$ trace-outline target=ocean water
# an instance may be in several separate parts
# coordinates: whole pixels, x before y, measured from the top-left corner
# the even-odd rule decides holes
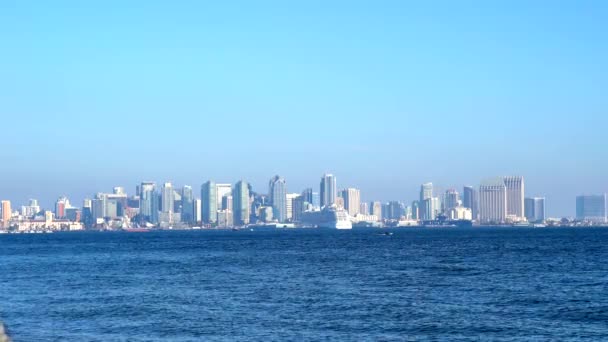
[[[0,235],[0,317],[15,341],[110,341],[315,340],[361,341],[366,340],[608,340],[608,229],[477,229],[400,229],[390,236],[378,234],[378,230],[182,231],[143,233],[76,233]]]

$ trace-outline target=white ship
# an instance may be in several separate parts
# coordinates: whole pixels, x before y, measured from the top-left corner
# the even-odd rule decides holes
[[[307,211],[302,214],[300,221],[303,225],[321,228],[344,229],[352,229],[352,222],[348,212],[343,209],[336,208],[334,205],[330,207],[327,207],[321,210],[313,211]]]

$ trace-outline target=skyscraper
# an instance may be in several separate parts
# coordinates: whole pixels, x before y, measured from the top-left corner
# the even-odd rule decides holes
[[[337,185],[335,176],[331,174],[326,174],[321,178],[320,189],[320,207],[328,207],[333,205],[336,203],[337,191]]]
[[[532,198],[525,198],[525,216],[528,221],[534,223],[539,223],[544,222],[546,218],[545,215],[545,197],[534,197]]]
[[[378,221],[380,221],[383,219],[382,210],[382,203],[378,201],[375,201],[370,203],[371,210],[371,214],[376,216]]]
[[[576,219],[582,221],[589,221],[595,223],[601,223],[603,224],[608,222],[607,215],[607,197],[605,193],[601,195],[585,195],[577,196],[576,201]]]
[[[194,203],[192,187],[187,185],[185,185],[182,189],[181,197],[182,205],[181,218],[182,222],[189,223],[195,222],[194,213]]]
[[[227,183],[220,183],[216,184],[216,196],[217,202],[216,206],[217,210],[224,209],[228,209],[223,206],[222,202],[224,201],[224,197],[228,196],[232,194],[232,185]]]
[[[446,212],[453,208],[458,207],[460,203],[460,197],[458,192],[454,189],[450,189],[446,191],[444,201],[444,212]]]
[[[319,208],[320,206],[320,199],[319,192],[313,192],[313,188],[307,188],[302,192],[302,196],[304,196],[304,201],[309,203],[315,208]]]
[[[429,217],[432,217],[432,213],[427,213],[427,207],[431,208],[429,207],[433,204],[425,203],[425,200],[430,200],[433,196],[433,184],[429,182],[430,183],[425,183],[421,185],[419,200],[420,207],[419,208],[419,215],[422,220],[433,220]]]
[[[169,182],[167,182],[163,184],[162,190],[162,194],[161,211],[164,213],[173,213],[174,209],[174,197],[172,184]]]
[[[243,181],[240,181],[235,184],[232,192],[233,200],[233,210],[234,208],[233,217],[234,217],[233,221],[234,225],[248,225],[250,218],[249,191],[247,182]]]
[[[7,228],[9,227],[9,223],[12,215],[11,202],[8,200],[3,200],[2,202],[1,200],[2,208],[2,219],[3,225],[6,229]]]
[[[420,212],[420,202],[418,201],[413,201],[411,206],[412,210],[411,218],[414,220],[419,220],[421,219]]]
[[[367,202],[361,202],[360,205],[359,213],[363,214],[364,215],[369,215],[369,206]]]
[[[213,224],[217,223],[217,211],[218,206],[217,193],[217,187],[214,181],[209,180],[201,186],[201,206],[202,222],[206,224]]]
[[[466,208],[471,209],[473,220],[477,220],[478,218],[478,198],[476,190],[471,186],[466,186],[464,187],[463,196],[463,206]]]
[[[496,178],[483,181],[480,186],[479,195],[479,207],[480,221],[483,223],[503,223],[506,221],[507,213],[507,192],[504,180],[503,178]]]
[[[156,186],[154,182],[142,182],[139,188],[140,192],[140,213],[143,219],[144,220],[153,224],[158,223],[158,200],[156,190]]]
[[[281,222],[285,222],[289,216],[287,210],[287,197],[286,199],[287,192],[285,179],[280,177],[277,175],[270,179],[269,184],[269,194],[273,212],[273,218]]]
[[[524,178],[520,176],[509,176],[504,178],[504,183],[506,188],[507,198],[507,216],[515,220],[523,220],[524,216]]]
[[[55,217],[58,219],[62,219],[66,218],[66,209],[70,207],[69,200],[65,197],[61,197],[56,201],[55,206]]]
[[[299,196],[300,198],[300,194],[296,193],[287,193],[286,196],[286,207],[287,219],[288,221],[293,219],[294,213],[294,202]]]
[[[360,211],[360,190],[353,188],[347,188],[342,191],[342,197],[344,200],[344,208],[346,209],[350,216],[355,217]]]

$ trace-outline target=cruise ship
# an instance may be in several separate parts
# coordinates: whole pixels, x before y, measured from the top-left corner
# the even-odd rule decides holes
[[[314,211],[307,211],[302,214],[300,221],[303,226],[311,226],[319,228],[346,229],[352,229],[352,223],[348,212],[343,209],[333,206]]]

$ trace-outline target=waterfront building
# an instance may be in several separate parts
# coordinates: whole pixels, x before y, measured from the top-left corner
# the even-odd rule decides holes
[[[262,206],[258,208],[259,212],[258,216],[262,222],[270,222],[274,220],[273,213],[274,213],[274,209],[275,208],[271,207]]]
[[[576,219],[580,221],[587,221],[592,222],[598,224],[603,224],[608,223],[607,212],[607,197],[605,193],[601,195],[585,195],[577,196],[576,201]]]
[[[55,206],[55,217],[58,219],[65,219],[66,217],[66,209],[70,207],[70,205],[69,200],[65,197],[61,197],[56,201]]]
[[[233,209],[233,198],[231,194],[228,194],[222,197],[220,210],[228,210],[232,211]]]
[[[446,191],[444,199],[444,211],[447,213],[450,209],[458,207],[461,203],[460,200],[460,196],[458,192],[454,189],[450,189]]]
[[[169,182],[165,182],[161,190],[162,195],[161,207],[161,211],[164,213],[173,213],[174,211],[174,192],[172,184]]]
[[[273,212],[273,217],[279,222],[286,222],[291,214],[287,207],[287,194],[286,183],[285,179],[277,175],[270,179],[269,184],[269,194]]]
[[[380,221],[383,219],[382,210],[382,203],[378,201],[370,202],[371,212],[372,215],[377,217],[378,221]]]
[[[507,191],[504,180],[503,178],[494,178],[483,181],[480,186],[479,193],[479,211],[481,223],[489,224],[490,223],[505,223],[507,216]]]
[[[195,222],[194,211],[194,206],[193,191],[191,186],[186,185],[182,187],[181,200],[181,221],[187,223],[191,223]]]
[[[320,207],[320,197],[319,192],[314,192],[312,188],[307,188],[302,192],[302,196],[304,196],[304,201],[310,203],[315,209],[319,209]]]
[[[8,200],[3,200],[2,202],[1,200],[2,218],[2,222],[4,227],[7,228],[9,227],[11,218],[12,216],[11,202]]]
[[[286,194],[286,205],[287,219],[288,221],[293,220],[294,212],[294,202],[297,198],[301,196],[300,194],[296,193],[290,193]]]
[[[337,184],[335,176],[331,174],[326,174],[321,178],[320,189],[320,207],[328,207],[336,204],[337,192]]]
[[[234,213],[229,210],[218,210],[216,216],[217,222],[217,226],[220,227],[230,227],[234,226],[233,218],[233,214]]]
[[[436,219],[439,213],[440,209],[440,201],[438,197],[431,197],[424,199],[421,203],[420,208],[419,208],[422,213],[421,220],[426,221],[431,221]]]
[[[26,206],[22,206],[21,209],[21,215],[28,218],[32,218],[33,217],[40,212],[40,206],[38,205],[38,201],[35,199],[30,199],[28,205]]]
[[[532,223],[540,223],[544,222],[546,218],[545,215],[545,197],[534,197],[532,198],[525,198],[524,208],[525,210],[525,216],[528,221]]]
[[[202,221],[202,204],[201,199],[196,199],[195,198],[193,207],[194,213],[193,211],[194,222],[198,223]]]
[[[213,224],[217,223],[218,217],[218,201],[217,197],[218,193],[218,187],[214,181],[209,180],[201,186],[201,206],[202,222],[206,224]]]
[[[420,203],[419,212],[420,218],[423,220],[432,220],[429,218],[433,216],[433,214],[425,210],[432,206],[432,201],[426,202],[424,200],[431,200],[433,196],[433,184],[429,182],[430,183],[425,183],[421,185],[419,197],[419,205]]]
[[[360,190],[353,188],[347,188],[342,191],[342,197],[344,201],[344,207],[348,214],[352,217],[356,216],[360,210]]]
[[[361,202],[360,205],[359,209],[359,213],[363,215],[370,215],[369,206],[370,205],[366,202]]]
[[[471,186],[464,186],[463,197],[463,207],[471,209],[473,221],[478,219],[478,200],[477,191]]]
[[[158,197],[156,191],[156,186],[154,182],[142,182],[139,188],[140,204],[140,214],[144,221],[154,224],[158,223]]]
[[[418,201],[413,201],[411,207],[411,219],[413,220],[417,220],[421,219],[420,212],[420,202]]]
[[[229,208],[227,208],[223,207],[223,201],[224,197],[233,195],[232,194],[232,185],[228,183],[219,183],[221,184],[216,184],[216,202],[217,200],[216,208],[224,210]]]
[[[240,181],[235,184],[232,192],[233,194],[233,224],[239,226],[245,225],[249,224],[250,220],[250,211],[249,194],[249,190],[248,183],[244,181]]]
[[[504,178],[504,183],[506,188],[507,200],[507,216],[515,221],[519,221],[524,219],[524,178],[520,176],[509,176]]]

